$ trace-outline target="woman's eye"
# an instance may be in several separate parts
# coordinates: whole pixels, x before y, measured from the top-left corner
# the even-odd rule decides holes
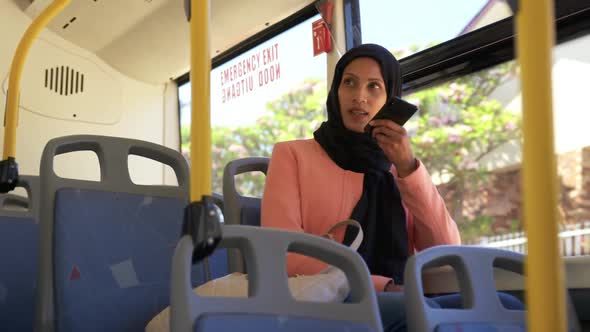
[[[343,78],[343,84],[347,86],[351,86],[355,84],[354,83],[353,80],[349,78],[345,78],[344,80]]]
[[[380,85],[377,83],[370,83],[369,87],[372,89],[381,89],[381,85]]]

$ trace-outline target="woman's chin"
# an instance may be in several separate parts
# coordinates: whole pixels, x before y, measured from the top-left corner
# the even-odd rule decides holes
[[[352,125],[349,124],[345,124],[345,127],[350,131],[357,133],[364,133],[364,129],[365,125],[356,123]]]

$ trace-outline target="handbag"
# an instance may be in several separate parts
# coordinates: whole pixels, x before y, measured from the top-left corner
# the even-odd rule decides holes
[[[329,266],[325,269],[316,275],[299,275],[288,278],[288,285],[293,297],[298,301],[321,302],[342,302],[348,297],[350,290],[346,276],[341,270],[333,266]],[[219,278],[214,279],[194,289],[194,292],[200,296],[211,297],[233,297],[244,298],[248,297],[248,275],[236,272]],[[170,311],[169,306],[151,320],[146,327],[146,332],[160,332],[169,331],[169,319]],[[323,236],[331,239],[331,233],[336,229],[342,226],[352,226],[358,228],[358,232],[355,239],[349,247],[356,251],[359,248],[364,236],[361,226],[357,221],[350,219],[335,223]]]

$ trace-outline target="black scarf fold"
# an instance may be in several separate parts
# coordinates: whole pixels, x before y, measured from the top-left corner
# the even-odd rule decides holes
[[[401,95],[401,76],[398,62],[392,54],[381,46],[370,44],[365,44],[349,50],[337,63],[331,88],[327,99],[328,121],[323,123],[314,134],[315,139],[338,166],[346,170],[364,174],[363,189],[362,195],[352,213],[351,218],[360,222],[365,236],[358,251],[365,261],[371,273],[393,278],[396,284],[403,284],[403,273],[408,254],[408,234],[406,226],[406,217],[398,187],[390,171],[391,164],[374,139],[367,134],[354,132],[345,128],[341,117],[338,96],[338,89],[345,67],[353,60],[360,57],[369,57],[376,60],[380,65],[382,74],[387,90],[387,99]],[[344,240],[346,244],[351,243],[355,236],[353,228],[348,228]]]

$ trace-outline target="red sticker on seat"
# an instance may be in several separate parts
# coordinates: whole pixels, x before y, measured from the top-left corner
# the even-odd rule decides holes
[[[81,275],[81,274],[77,267],[75,266],[74,266],[70,275],[69,280],[76,280],[80,279]]]

